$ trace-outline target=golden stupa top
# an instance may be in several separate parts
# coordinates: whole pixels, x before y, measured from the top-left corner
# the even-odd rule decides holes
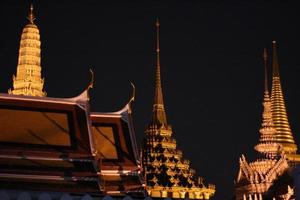
[[[283,148],[283,151],[287,153],[296,153],[297,149],[297,145],[295,143],[291,130],[288,119],[285,105],[283,93],[280,79],[279,66],[277,51],[276,45],[276,41],[273,41],[273,59],[272,57],[273,63],[272,61],[273,69],[273,75],[271,97],[272,115],[276,131],[276,138],[277,142],[281,144]]]
[[[269,96],[267,76],[267,54],[265,49],[264,53],[265,79],[265,85],[263,105],[264,106],[263,115],[263,121],[260,130],[260,136],[259,143],[255,146],[255,150],[262,154],[254,162],[248,162],[243,154],[239,161],[240,167],[236,182],[235,183],[235,196],[237,200],[248,199],[265,199],[269,195],[277,199],[277,195],[281,197],[285,195],[285,190],[280,191],[274,195],[270,189],[276,184],[275,182],[288,170],[289,164],[285,153],[282,153],[282,149],[285,152],[292,149],[283,149],[283,143],[280,143],[277,138],[277,131],[273,117],[272,101]],[[278,64],[274,63],[274,58],[276,58],[276,54],[273,50],[273,68],[275,65],[275,70],[273,70],[273,87],[272,94],[274,91],[274,78],[279,78]],[[290,186],[288,184],[286,188],[287,190]],[[289,194],[293,195],[293,192]]]
[[[13,76],[13,89],[9,89],[8,93],[18,95],[41,96],[46,96],[46,92],[43,91],[44,81],[41,77],[41,46],[39,30],[37,26],[34,23],[35,18],[33,12],[33,6],[31,5],[29,14],[27,18],[29,22],[24,28],[21,37],[19,52],[18,64],[17,69],[16,76]]]
[[[276,135],[276,130],[274,126],[271,109],[271,102],[268,89],[267,67],[267,58],[268,58],[266,49],[264,49],[264,53],[263,56],[264,60],[265,80],[264,97],[263,104],[264,108],[262,116],[263,117],[262,124],[260,130],[260,136],[259,143],[255,146],[255,150],[265,155],[266,158],[270,158],[272,159],[278,156],[279,150],[280,152],[281,145],[277,143],[275,135]]]

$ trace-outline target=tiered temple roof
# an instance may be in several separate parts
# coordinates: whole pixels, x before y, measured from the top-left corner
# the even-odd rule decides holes
[[[91,112],[90,108],[88,91],[92,87],[93,81],[82,94],[73,98],[54,98],[46,97],[42,89],[43,82],[40,78],[40,44],[37,26],[33,24],[34,19],[31,6],[31,11],[28,18],[30,22],[24,29],[22,35],[17,76],[14,82],[14,89],[7,94],[0,94],[0,194],[4,194],[1,190],[6,190],[12,196],[16,193],[28,192],[34,196],[42,191],[57,196],[63,196],[64,193],[75,194],[79,196],[89,195],[97,197],[107,195],[121,198],[127,195],[134,197],[145,197],[145,192],[141,166],[131,115],[131,104],[133,97],[121,111],[108,113]]]
[[[92,140],[92,135],[89,130],[88,105],[88,101],[77,101],[70,99],[43,98],[15,95],[0,94],[0,119],[1,123],[0,130],[0,158],[1,162],[0,167],[0,183],[2,189],[34,189],[50,191],[64,191],[93,192],[100,191],[100,180],[99,173],[101,168],[97,161]]]
[[[280,199],[289,200],[294,196],[294,192],[291,186],[293,185],[290,172],[293,166],[289,159],[287,157],[286,153],[295,153],[297,149],[292,137],[288,123],[280,84],[276,49],[275,42],[273,42],[273,70],[272,101],[270,98],[268,89],[267,72],[267,58],[266,49],[264,52],[265,74],[265,87],[263,104],[264,108],[263,113],[263,121],[260,130],[260,136],[259,143],[255,146],[255,150],[260,153],[259,158],[253,162],[248,162],[243,154],[240,160],[240,167],[236,183],[236,199],[241,200],[252,199],[256,200],[269,199]],[[289,128],[279,134],[283,139],[285,135],[290,139],[282,141],[278,139],[278,131],[284,125]],[[277,126],[275,125],[274,116],[277,121]],[[291,143],[285,143],[288,141]]]
[[[210,199],[215,192],[215,186],[211,185],[205,186],[203,182],[203,178],[196,178],[194,170],[190,168],[190,160],[184,159],[181,151],[177,149],[177,144],[172,135],[172,127],[167,123],[167,119],[164,104],[161,82],[160,59],[159,36],[159,21],[156,22],[157,32],[157,58],[156,71],[155,94],[152,115],[152,119],[145,131],[146,136],[142,152],[142,162],[147,183],[146,189],[150,197],[166,198],[164,197],[179,198],[183,198],[187,197],[191,199]]]
[[[90,113],[87,91],[75,98],[55,98],[0,94],[0,164],[0,189],[44,190],[42,191],[86,193],[101,195],[108,194],[112,196],[123,196],[127,195],[138,196],[144,196],[143,178],[141,174],[141,169],[130,111],[130,104],[127,104],[121,111],[110,113]]]
[[[92,125],[92,131],[96,148],[95,150],[101,158],[101,178],[103,190],[107,194],[114,196],[119,195],[129,194],[134,197],[137,196],[141,196],[145,195],[144,190],[144,181],[141,172],[142,170],[136,142],[136,139],[131,114],[130,101],[123,109],[117,112],[105,113],[94,112],[90,114]]]

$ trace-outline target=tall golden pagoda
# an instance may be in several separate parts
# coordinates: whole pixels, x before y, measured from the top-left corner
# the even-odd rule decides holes
[[[183,198],[187,197],[191,199],[209,199],[215,194],[215,186],[210,184],[207,188],[203,182],[203,178],[196,179],[194,170],[190,168],[190,164],[189,160],[184,159],[181,151],[177,149],[176,141],[172,136],[172,127],[168,124],[164,106],[162,89],[161,84],[159,34],[159,21],[156,22],[157,34],[157,47],[156,51],[157,55],[155,94],[152,115],[152,119],[145,131],[146,138],[145,139],[142,154],[142,162],[147,183],[146,189],[150,197],[163,198],[169,197],[172,198]]]
[[[33,5],[31,5],[29,14],[27,18],[29,22],[24,28],[22,34],[20,43],[18,64],[16,76],[13,76],[13,89],[9,89],[8,92],[10,94],[20,95],[39,96],[46,96],[46,92],[43,91],[44,79],[41,78],[41,45],[39,31],[38,27],[34,23],[35,18],[33,12]]]
[[[289,153],[295,154],[297,150],[297,146],[295,143],[290,127],[287,115],[286,110],[281,84],[279,70],[279,65],[276,45],[276,41],[273,41],[273,63],[272,61],[273,69],[273,74],[272,89],[271,96],[272,114],[274,122],[275,127],[277,131],[276,134],[276,139],[278,143],[282,144],[283,150],[284,152]]]
[[[259,142],[260,143],[255,146],[255,150],[262,154],[267,158],[272,159],[276,157],[279,153],[282,147],[276,140],[276,131],[272,116],[271,106],[271,102],[269,94],[268,86],[267,71],[267,52],[265,48],[264,50],[264,55],[263,53],[265,72],[265,82],[264,99],[263,104],[264,108],[263,115],[263,120],[260,131],[260,137]]]
[[[290,200],[294,198],[293,184],[288,174],[289,169],[293,166],[283,150],[283,145],[279,143],[276,137],[277,135],[277,131],[275,123],[273,120],[272,105],[272,101],[269,96],[267,76],[267,55],[266,50],[264,50],[265,82],[265,87],[263,104],[264,108],[262,116],[263,118],[260,130],[260,137],[259,142],[254,148],[260,155],[254,162],[248,162],[243,154],[239,161],[240,167],[235,186],[235,192],[236,200],[254,200],[271,199]],[[273,75],[273,82],[274,80],[274,73]]]

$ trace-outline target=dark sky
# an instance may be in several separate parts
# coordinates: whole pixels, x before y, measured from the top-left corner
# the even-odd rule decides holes
[[[253,159],[255,155],[253,147],[258,141],[262,110],[263,78],[263,68],[261,56],[264,47],[270,48],[272,40],[277,39],[282,83],[290,121],[295,138],[299,145],[300,92],[298,87],[300,83],[300,50],[299,7],[291,1],[228,1],[224,3],[216,1],[97,1],[45,1],[34,1],[37,19],[36,23],[40,29],[42,44],[42,71],[46,81],[45,88],[49,97],[72,97],[84,90],[89,81],[89,67],[95,71],[95,86],[91,93],[91,106],[93,111],[117,111],[125,105],[131,94],[130,80],[135,83],[137,91],[133,111],[136,132],[140,145],[145,125],[150,121],[154,92],[155,54],[155,19],[159,16],[161,25],[161,63],[163,88],[168,120],[173,127],[174,135],[178,142],[179,148],[183,150],[185,157],[191,160],[192,166],[208,182],[216,185],[217,192],[214,199],[230,199],[233,195],[233,187],[239,164],[238,159],[241,154]],[[12,76],[16,70],[20,36],[26,21],[29,3],[23,0],[1,0],[0,7],[1,30],[0,35],[0,92],[5,93],[12,85]]]

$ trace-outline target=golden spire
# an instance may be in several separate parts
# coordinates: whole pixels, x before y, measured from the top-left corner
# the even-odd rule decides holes
[[[37,18],[34,17],[33,10],[33,4],[31,4],[30,9],[30,10],[29,14],[27,18],[31,24],[34,24],[34,20]]]
[[[264,89],[264,97],[263,104],[264,108],[263,115],[263,121],[260,130],[260,137],[259,142],[260,143],[255,146],[255,150],[263,154],[268,158],[272,158],[271,159],[275,158],[278,154],[279,150],[281,146],[276,142],[275,133],[276,135],[276,129],[275,129],[272,117],[271,106],[271,102],[268,89],[267,67],[267,51],[265,47],[263,55],[264,63],[265,78]]]
[[[13,76],[13,89],[9,89],[8,93],[18,95],[41,96],[46,96],[46,92],[43,91],[44,79],[41,78],[41,50],[40,46],[41,46],[39,30],[37,26],[33,23],[35,19],[33,12],[33,6],[31,5],[29,14],[27,18],[30,23],[25,26],[23,30],[20,43],[18,64],[17,69],[16,76]]]
[[[296,153],[297,149],[290,127],[287,115],[286,110],[283,94],[280,80],[279,67],[277,51],[276,46],[276,41],[273,41],[273,71],[272,90],[271,97],[272,115],[274,123],[276,130],[276,138],[277,142],[281,144],[283,148],[283,151],[287,153]]]
[[[268,89],[268,84],[267,69],[267,61],[268,57],[267,50],[268,49],[264,48],[263,56],[264,62],[264,72],[265,78],[264,82],[265,80],[264,90],[265,94],[269,92]]]
[[[197,184],[194,170],[190,168],[190,162],[183,158],[182,152],[177,147],[176,139],[172,137],[173,134],[171,126],[167,124],[166,115],[164,108],[163,98],[161,85],[160,64],[159,32],[159,22],[157,19],[156,26],[157,41],[156,52],[157,56],[155,88],[155,93],[153,109],[152,120],[145,130],[145,135],[146,135],[143,146],[142,155],[142,165],[144,169],[146,184],[147,182],[146,188],[148,195],[155,198],[167,198],[167,197],[184,199],[186,196],[190,199],[211,199],[209,198],[215,194],[215,186],[210,184],[207,186]]]
[[[160,26],[159,21],[157,18],[156,25],[156,40],[157,38],[156,45],[157,62],[156,67],[156,74],[155,93],[153,109],[153,116],[152,120],[153,124],[159,125],[167,125],[166,113],[165,112],[163,98],[161,83],[160,61],[160,49],[159,32],[159,28]]]

